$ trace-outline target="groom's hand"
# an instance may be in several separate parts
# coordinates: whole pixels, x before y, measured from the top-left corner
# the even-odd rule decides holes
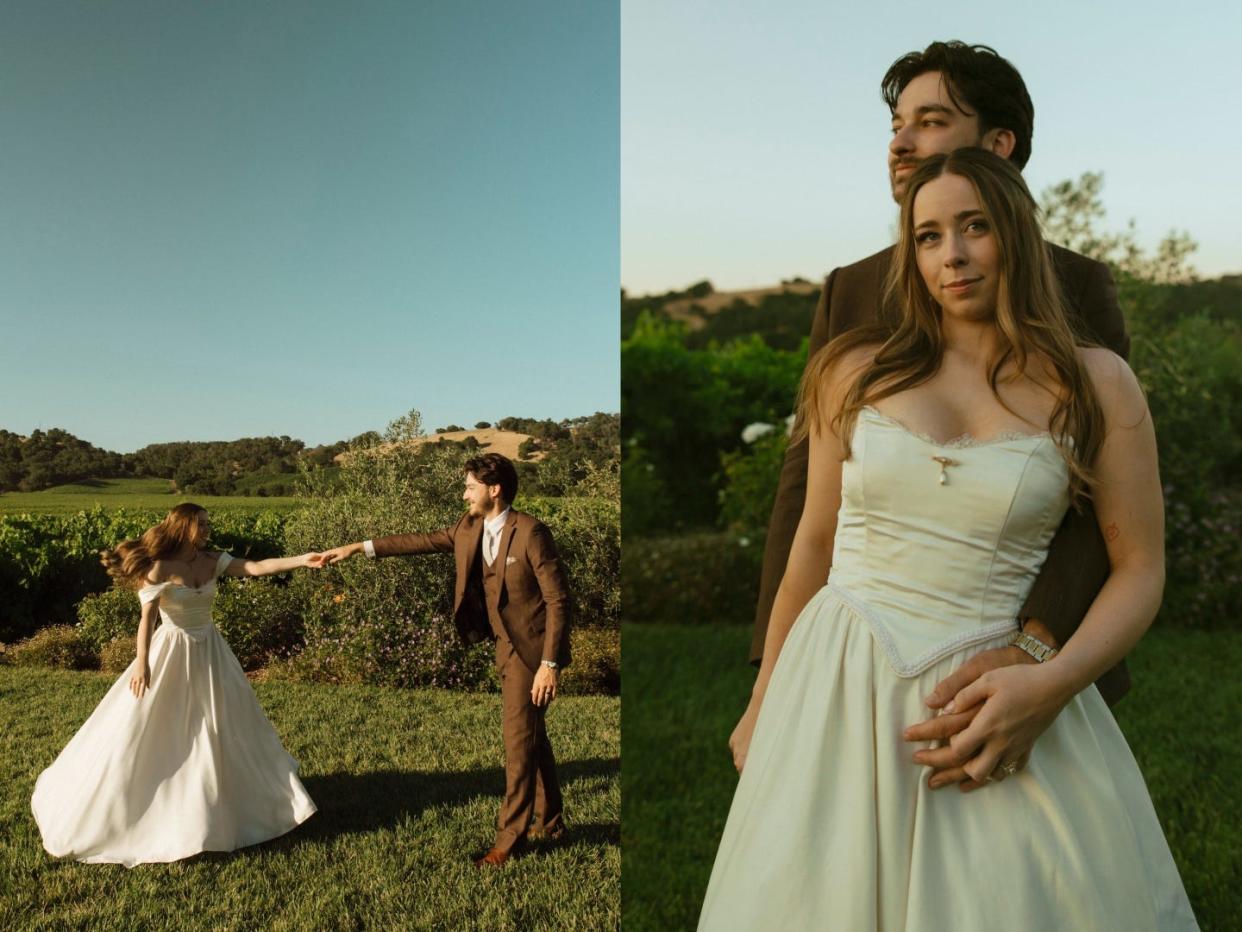
[[[344,560],[362,551],[363,547],[362,543],[354,543],[325,551],[312,558],[310,565],[321,568]]]
[[[557,670],[541,664],[535,675],[531,691],[532,703],[538,707],[546,705],[554,699],[557,691],[558,675]]]

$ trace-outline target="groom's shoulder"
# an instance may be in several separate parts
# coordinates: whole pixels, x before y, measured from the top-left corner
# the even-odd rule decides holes
[[[546,528],[546,525],[538,518],[531,514],[513,509],[512,514],[519,528],[527,529]]]
[[[896,247],[891,245],[860,260],[833,269],[826,281],[844,285],[861,284],[869,284],[877,280],[883,280],[892,263]]]
[[[895,246],[890,246],[860,260],[834,268],[824,280],[822,301],[834,307],[856,308],[874,306],[879,295],[883,293],[885,281],[894,258]]]
[[[525,512],[513,510],[513,515],[519,532],[525,535],[531,535],[540,534],[552,537],[551,531],[544,522],[535,516]]]
[[[1106,264],[1050,241],[1045,241],[1059,275],[1064,283],[1076,282],[1104,274],[1110,274]]]

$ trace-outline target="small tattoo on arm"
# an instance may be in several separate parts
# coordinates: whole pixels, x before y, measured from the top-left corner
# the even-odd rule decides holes
[[[1109,524],[1104,531],[1105,540],[1110,542],[1115,540],[1120,535],[1120,531],[1115,522]]]

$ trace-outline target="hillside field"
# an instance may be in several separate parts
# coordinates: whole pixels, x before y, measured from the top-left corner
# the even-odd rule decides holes
[[[0,514],[63,514],[92,509],[97,505],[107,509],[150,510],[168,510],[180,502],[193,501],[209,509],[225,508],[238,511],[289,511],[303,503],[296,497],[221,496],[191,494],[175,494],[170,492],[171,482],[165,479],[142,478],[138,479],[92,479],[54,487],[38,492],[11,492],[0,494]]]

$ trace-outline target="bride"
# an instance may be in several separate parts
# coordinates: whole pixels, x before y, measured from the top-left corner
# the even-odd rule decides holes
[[[700,916],[700,929],[1194,929],[1195,920],[1136,762],[1093,682],[1132,648],[1156,615],[1163,587],[1163,516],[1154,431],[1142,391],[1128,366],[1109,350],[1075,345],[1038,227],[1035,205],[1016,167],[980,148],[929,158],[913,173],[904,200],[889,292],[903,311],[893,330],[854,331],[833,342],[809,365],[799,401],[799,429],[810,437],[807,499],[775,605],[753,697],[731,740],[741,773]],[[1020,609],[1067,507],[1089,497],[1104,533],[1112,572],[1075,635],[1043,662],[995,669],[957,695],[947,712],[962,715],[989,703],[951,744],[973,760],[965,768],[977,793],[934,792],[903,738],[904,726],[927,716],[923,702],[935,684],[975,653],[1012,642]],[[1033,734],[1019,708],[1047,726]]]
[[[203,851],[228,851],[285,834],[317,811],[297,776],[297,763],[283,748],[233,653],[212,623],[211,609],[218,575],[254,577],[308,566],[311,554],[253,562],[202,550],[211,530],[206,510],[185,502],[175,507],[159,525],[103,554],[103,563],[122,585],[136,588],[142,607],[136,658],[49,768],[37,780],[31,804],[48,853],[87,862],[134,864],[175,861]],[[152,632],[157,616],[164,622]]]

